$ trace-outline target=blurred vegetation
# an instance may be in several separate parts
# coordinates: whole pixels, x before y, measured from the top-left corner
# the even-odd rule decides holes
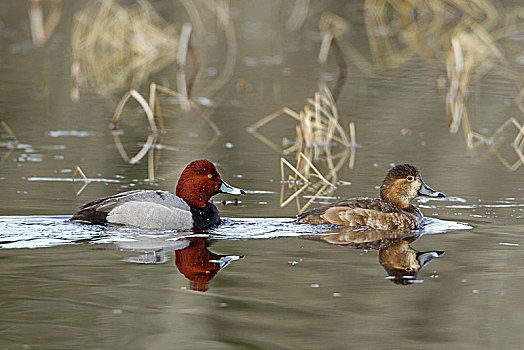
[[[302,33],[306,26],[317,28],[321,36],[317,59],[319,70],[335,61],[338,70],[336,84],[330,90],[320,74],[318,91],[300,113],[286,107],[261,119],[249,128],[248,132],[285,158],[280,163],[296,170],[291,181],[309,183],[317,196],[344,182],[338,179],[337,172],[346,162],[351,169],[354,163],[356,141],[355,124],[343,125],[335,105],[352,69],[371,77],[410,67],[414,60],[421,60],[429,66],[446,73],[433,75],[434,89],[446,92],[445,104],[449,131],[454,134],[462,130],[467,148],[479,155],[495,154],[505,167],[513,171],[524,165],[524,94],[522,64],[514,64],[523,60],[522,41],[524,34],[524,7],[518,3],[489,0],[412,0],[408,1],[374,0],[351,2],[297,0],[293,2],[275,1],[268,4],[278,10],[285,19],[278,33]],[[120,118],[128,112],[124,107],[131,97],[136,100],[147,117],[149,128],[147,141],[135,156],[129,157],[121,144],[118,132],[114,133],[117,148],[125,161],[133,165],[148,154],[149,178],[154,179],[160,151],[153,153],[161,143],[165,118],[176,118],[182,112],[205,121],[214,135],[207,145],[212,145],[221,132],[209,115],[221,91],[232,78],[238,57],[237,35],[229,1],[180,0],[171,2],[185,12],[185,21],[175,21],[155,10],[155,4],[144,0],[120,2],[112,0],[91,0],[74,14],[71,31],[71,98],[78,102],[82,92],[90,91],[107,97],[116,106],[112,126],[117,129]],[[490,136],[479,132],[483,122],[468,112],[468,106],[476,97],[471,93],[479,88],[480,78],[488,74],[494,74],[513,82],[515,87],[514,100],[520,111],[519,115],[489,117],[500,121],[497,128]],[[46,45],[63,16],[63,0],[44,1],[31,0],[28,4],[32,40],[35,46]],[[207,57],[217,52],[210,52],[204,43],[209,33],[221,37],[226,62],[211,79],[203,76]],[[296,123],[296,133],[275,141],[264,135],[260,128],[281,115]],[[352,41],[354,26],[364,24],[367,37],[367,48]],[[242,94],[249,89],[249,83],[239,80],[235,86]],[[311,176],[320,179],[316,186],[311,185]],[[153,75],[162,77],[153,82]]]

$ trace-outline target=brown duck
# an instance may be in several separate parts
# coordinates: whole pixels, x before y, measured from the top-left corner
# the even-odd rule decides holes
[[[414,237],[406,239],[402,239],[392,246],[380,250],[379,257],[379,261],[395,284],[410,285],[417,276],[417,272],[434,259],[442,256],[446,252],[442,251],[434,251],[420,252],[412,248],[409,243],[415,239]]]
[[[417,168],[409,164],[402,164],[394,167],[387,174],[380,188],[380,199],[370,198],[355,198],[340,201],[302,213],[297,216],[297,222],[309,224],[328,224],[355,227],[367,227],[380,230],[407,230],[419,228],[422,224],[423,216],[419,209],[409,203],[417,196],[440,197],[446,197],[443,193],[431,189],[423,180]]]

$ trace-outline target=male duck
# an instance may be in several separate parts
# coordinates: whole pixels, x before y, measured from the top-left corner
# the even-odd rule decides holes
[[[244,190],[232,187],[222,180],[215,166],[209,160],[197,160],[190,163],[183,171],[179,179],[176,189],[176,196],[166,191],[154,190],[138,190],[125,192],[103,198],[97,199],[81,206],[79,211],[72,216],[69,220],[95,224],[103,224],[110,223],[128,225],[145,228],[172,229],[182,230],[187,229],[204,229],[218,224],[220,220],[218,209],[209,201],[212,196],[218,193],[227,193],[235,195],[245,194]]]
[[[440,197],[446,197],[443,193],[434,190],[425,184],[417,168],[408,164],[394,166],[387,174],[380,188],[380,199],[364,198],[356,198],[340,201],[299,214],[297,218],[298,223],[317,224],[329,224],[356,227],[366,226],[373,229],[386,230],[397,230],[416,229],[420,227],[423,220],[423,216],[419,209],[409,203],[417,196]]]

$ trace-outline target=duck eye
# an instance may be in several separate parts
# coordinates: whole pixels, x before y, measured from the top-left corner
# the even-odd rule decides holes
[[[213,176],[212,174],[208,174],[207,177],[211,179]]]
[[[414,177],[412,176],[408,176],[407,179],[409,181],[413,181],[414,179]]]

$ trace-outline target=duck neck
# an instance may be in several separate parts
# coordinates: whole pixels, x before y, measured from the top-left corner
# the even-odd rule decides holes
[[[402,210],[409,213],[418,218],[422,218],[423,216],[421,212],[418,208],[413,205],[409,204],[409,206],[405,208],[402,208]]]
[[[184,200],[190,207],[201,208],[205,208],[207,204],[208,200],[198,189],[191,186],[177,186],[176,191],[176,196]]]
[[[384,184],[381,186],[380,193],[380,198],[391,203],[403,210],[405,210],[409,211],[409,207],[413,207],[406,198],[396,195],[392,195],[392,193],[396,193],[394,189],[393,189],[391,185]]]

